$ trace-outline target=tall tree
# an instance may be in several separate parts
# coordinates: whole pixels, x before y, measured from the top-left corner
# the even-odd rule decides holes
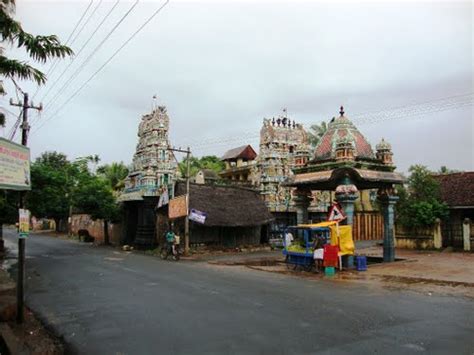
[[[100,219],[104,220],[104,243],[109,245],[108,223],[119,219],[119,208],[117,204],[112,190],[108,181],[98,176],[90,175],[89,177],[82,181],[80,185],[75,189],[72,200],[75,208],[81,212],[89,214],[93,220]]]
[[[322,137],[326,132],[328,128],[326,121],[322,121],[319,125],[315,124],[310,126],[310,130],[308,132],[308,136],[310,145],[314,148],[316,147]]]
[[[107,181],[112,189],[115,191],[123,190],[124,186],[124,181],[127,176],[129,171],[126,165],[122,162],[116,163],[118,162],[113,162],[113,163],[100,166],[97,170],[97,174],[104,177]]]
[[[448,206],[441,200],[440,185],[433,177],[433,173],[426,167],[421,165],[414,165],[409,168],[410,176],[408,180],[407,188],[403,187],[398,187],[398,192],[400,199],[397,205],[397,221],[406,227],[411,228],[432,226],[437,218],[443,219],[447,217],[448,213]]]
[[[74,184],[72,175],[76,172],[76,168],[73,168],[65,155],[61,153],[53,152],[44,152],[31,166],[31,170],[32,190],[27,193],[26,204],[34,216],[41,218],[51,218],[55,220],[57,231],[60,226],[60,221],[66,219],[68,215],[70,203],[69,202],[71,188]]]
[[[24,48],[27,54],[32,60],[40,63],[44,63],[51,58],[62,58],[73,54],[72,49],[66,46],[61,44],[57,36],[53,35],[44,36],[40,35],[35,36],[23,30],[21,24],[13,19],[15,11],[15,0],[0,0],[0,74],[2,78],[26,80],[33,80],[39,85],[44,84],[47,79],[44,73],[27,62],[9,58],[5,54],[4,45],[14,45],[20,48]],[[5,94],[2,80],[0,80],[0,94]]]

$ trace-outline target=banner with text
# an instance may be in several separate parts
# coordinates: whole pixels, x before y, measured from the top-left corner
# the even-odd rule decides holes
[[[31,190],[30,167],[30,152],[28,148],[0,137],[0,189],[23,190]]]
[[[206,220],[207,216],[207,213],[198,210],[192,209],[191,208],[189,216],[189,220],[202,224],[204,224]]]

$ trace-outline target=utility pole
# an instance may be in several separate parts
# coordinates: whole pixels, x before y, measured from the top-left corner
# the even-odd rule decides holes
[[[188,146],[186,156],[187,164],[186,185],[186,192],[187,196],[186,200],[187,208],[187,212],[185,219],[185,255],[189,255],[189,202],[190,196],[189,192],[190,188],[190,149]]]
[[[25,264],[25,246],[26,240],[23,238],[18,238],[18,264],[17,287],[17,323],[19,324],[23,323],[24,317],[24,286]],[[18,102],[16,103],[10,98],[10,105],[15,106],[22,107],[23,110],[21,127],[22,131],[21,145],[27,146],[28,139],[28,135],[30,127],[28,121],[28,109],[35,109],[41,112],[42,108],[42,104],[39,106],[30,105],[28,101],[28,93],[23,93],[23,102]],[[20,209],[25,208],[25,194],[22,190],[20,193]]]
[[[186,203],[187,213],[185,219],[185,234],[184,238],[185,242],[185,255],[189,255],[189,207],[190,193],[189,195],[190,187],[190,158],[191,154],[190,147],[187,147],[186,151],[180,148],[168,148],[168,150],[176,152],[186,153]]]

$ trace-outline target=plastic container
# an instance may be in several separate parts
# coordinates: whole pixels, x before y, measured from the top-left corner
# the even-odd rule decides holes
[[[328,276],[334,276],[335,274],[335,267],[325,267],[325,275]]]
[[[367,260],[366,256],[356,256],[356,270],[359,271],[366,271],[367,269]]]

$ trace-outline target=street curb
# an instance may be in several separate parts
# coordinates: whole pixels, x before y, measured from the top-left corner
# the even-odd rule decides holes
[[[0,335],[3,339],[7,347],[11,354],[30,355],[30,350],[26,349],[23,342],[15,336],[9,325],[6,323],[0,323]]]

